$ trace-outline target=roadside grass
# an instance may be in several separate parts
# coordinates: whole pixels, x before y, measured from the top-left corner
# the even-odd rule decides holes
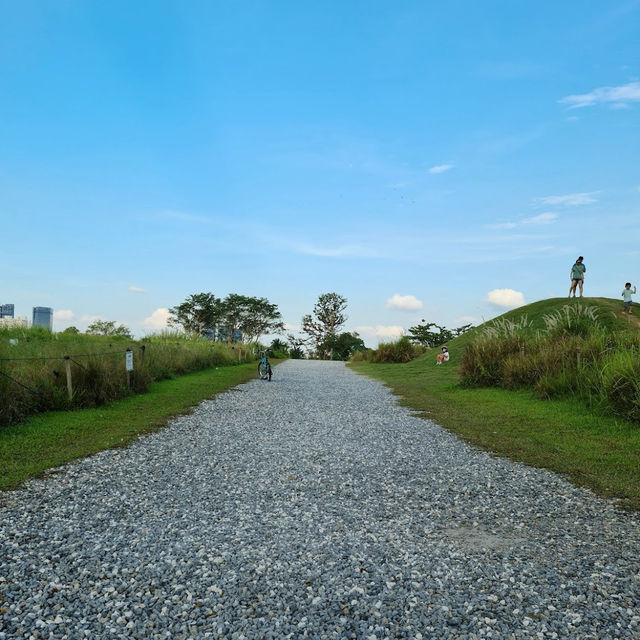
[[[437,348],[405,364],[378,364],[367,362],[353,362],[348,365],[355,371],[382,381],[397,395],[401,396],[401,403],[415,410],[420,416],[431,419],[473,445],[523,463],[548,469],[564,475],[576,485],[587,487],[599,495],[620,500],[619,505],[629,510],[640,510],[640,426],[589,407],[578,397],[542,400],[536,391],[525,389],[511,390],[493,387],[464,387],[460,384],[458,372],[464,350],[478,335],[478,328],[448,343],[451,356],[450,362],[440,366],[434,365]],[[552,299],[533,304],[501,316],[515,321],[526,312],[533,332],[544,327],[542,316],[567,303],[567,299]],[[589,298],[570,302],[588,305],[596,303],[606,312],[601,316],[607,329],[618,330],[637,322],[614,313],[622,306],[616,300]]]
[[[253,361],[252,348],[248,345],[220,343],[169,331],[148,336],[142,342],[122,338],[76,334],[54,333],[38,327],[26,329],[20,328],[0,329],[0,427],[17,424],[30,416],[47,411],[87,408],[101,406],[134,393],[144,393],[150,383],[205,369]],[[125,348],[132,349],[134,368],[129,389],[125,369]],[[67,388],[66,364],[72,379],[73,395],[69,400]],[[65,355],[71,356],[65,363]]]
[[[0,429],[0,490],[16,487],[28,478],[42,475],[44,471],[105,449],[126,446],[142,434],[154,431],[166,425],[171,417],[189,412],[193,406],[217,393],[256,377],[256,362],[246,364],[208,369],[176,378],[152,383],[147,393],[131,396],[97,408],[42,413],[19,424]]]

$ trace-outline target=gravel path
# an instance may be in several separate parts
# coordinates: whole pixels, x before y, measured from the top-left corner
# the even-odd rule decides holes
[[[141,439],[127,449],[103,452],[1,497],[0,517],[0,639],[29,638],[244,638],[411,639],[446,638],[640,638],[640,521],[547,472],[495,458],[467,446],[438,426],[410,415],[379,383],[352,373],[341,362],[289,361],[276,368],[272,383],[256,380],[201,404],[193,415],[178,418],[165,430]]]

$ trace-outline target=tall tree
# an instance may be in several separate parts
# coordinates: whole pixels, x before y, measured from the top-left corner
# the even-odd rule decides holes
[[[218,324],[223,312],[221,300],[212,293],[204,293],[192,294],[184,301],[175,307],[169,309],[169,315],[168,324],[171,326],[180,326],[188,333],[200,335],[206,330],[215,328]]]
[[[86,333],[90,335],[99,335],[113,337],[121,337],[130,339],[133,337],[130,330],[125,325],[121,324],[117,326],[115,321],[108,321],[96,320],[88,326]]]
[[[284,330],[284,325],[281,314],[278,309],[277,305],[270,302],[265,298],[249,297],[246,302],[246,312],[242,320],[241,329],[247,342],[253,342],[258,341],[261,336],[266,333],[279,334]]]
[[[302,317],[302,331],[309,336],[315,347],[317,355],[323,359],[331,358],[331,347],[328,346],[340,327],[346,322],[347,318],[345,312],[347,305],[347,299],[336,293],[327,293],[319,296],[318,300],[313,310],[313,314],[308,314]]]

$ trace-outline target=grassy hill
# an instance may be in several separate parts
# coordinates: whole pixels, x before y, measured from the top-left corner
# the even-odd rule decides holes
[[[402,398],[403,403],[475,445],[529,464],[547,468],[566,475],[575,483],[592,489],[601,495],[618,498],[625,507],[640,509],[640,426],[603,411],[588,407],[583,400],[575,397],[541,400],[539,393],[531,389],[510,390],[493,387],[463,387],[460,383],[459,371],[465,349],[480,337],[484,328],[498,325],[507,321],[518,322],[525,316],[530,325],[523,333],[533,336],[545,327],[543,315],[561,311],[567,304],[596,308],[599,321],[608,336],[623,332],[638,338],[640,334],[639,318],[622,316],[620,301],[607,298],[588,298],[578,299],[554,298],[533,303],[508,312],[449,342],[450,362],[440,366],[435,365],[436,348],[405,364],[374,364],[367,362],[351,363],[354,370],[381,380]]]
[[[598,320],[602,327],[611,331],[620,331],[625,330],[640,331],[640,308],[636,309],[637,315],[625,315],[621,314],[622,302],[613,298],[596,297],[590,298],[585,297],[576,299],[560,298],[553,298],[542,300],[519,307],[481,324],[448,344],[458,351],[472,341],[482,329],[493,325],[503,320],[518,322],[524,315],[531,324],[529,332],[532,334],[545,329],[544,316],[558,311],[567,306],[596,307],[598,315]]]

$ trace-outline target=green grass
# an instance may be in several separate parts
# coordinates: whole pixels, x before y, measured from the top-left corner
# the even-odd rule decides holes
[[[188,412],[194,405],[216,393],[256,377],[256,362],[247,364],[215,368],[185,375],[175,379],[151,383],[148,393],[128,397],[101,407],[64,412],[49,412],[31,418],[20,424],[0,429],[0,490],[15,487],[28,478],[39,476],[46,470],[105,449],[126,446],[140,435],[164,427],[170,417]]]
[[[127,396],[132,392],[141,393],[146,391],[150,383],[213,367],[231,365],[254,360],[251,345],[220,343],[172,332],[166,332],[145,337],[144,341],[134,341],[129,339],[79,334],[52,333],[40,328],[25,329],[0,329],[0,374],[0,410],[0,427],[19,423],[31,415],[49,411],[98,407]],[[134,371],[131,377],[131,389],[127,388],[125,368],[125,348],[133,349]],[[73,398],[68,397],[64,355],[73,356],[69,363],[73,386]],[[144,359],[140,349],[143,345],[145,349]],[[17,361],[16,358],[36,358]]]
[[[637,425],[593,412],[577,399],[541,400],[535,392],[526,390],[513,391],[496,388],[462,388],[458,381],[458,369],[463,349],[473,340],[477,329],[449,342],[451,361],[441,366],[434,365],[437,348],[407,364],[377,364],[361,362],[349,364],[354,370],[382,381],[402,398],[401,402],[456,434],[473,445],[533,466],[546,468],[565,475],[575,484],[589,488],[601,496],[618,498],[622,507],[640,510],[640,429]],[[514,320],[526,312],[533,328],[543,328],[542,315],[553,311],[567,303],[567,299],[544,300],[504,315]],[[588,298],[577,303],[602,306],[605,325],[614,330],[630,326],[626,318],[614,313],[621,305],[615,300]]]

